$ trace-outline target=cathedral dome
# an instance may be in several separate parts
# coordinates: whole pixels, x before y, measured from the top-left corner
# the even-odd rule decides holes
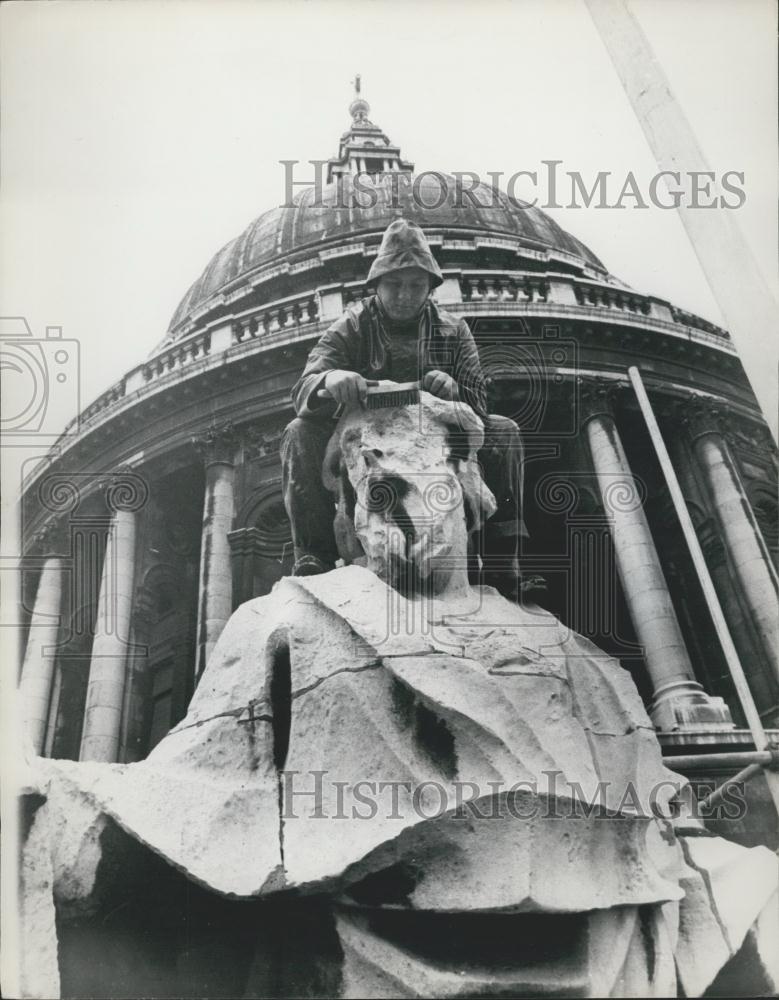
[[[538,208],[526,205],[489,184],[438,172],[413,173],[395,169],[373,173],[369,170],[356,177],[347,172],[327,184],[299,191],[288,205],[273,208],[259,216],[241,234],[219,250],[183,298],[171,321],[168,339],[181,335],[194,317],[201,315],[215,296],[227,295],[269,264],[293,266],[344,243],[363,241],[368,246],[377,245],[382,233],[395,218],[402,217],[419,224],[431,238],[438,234],[448,240],[467,239],[485,235],[507,237],[531,252],[561,255],[571,264],[605,273],[604,266],[591,250]],[[387,147],[364,141],[362,146],[383,153]]]

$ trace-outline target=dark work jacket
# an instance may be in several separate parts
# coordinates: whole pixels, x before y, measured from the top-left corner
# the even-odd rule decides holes
[[[392,378],[392,328],[376,295],[372,295],[351,306],[327,330],[310,353],[303,374],[292,389],[292,400],[298,416],[332,416],[336,407],[332,401],[317,399],[317,391],[322,388],[327,372],[337,369],[355,371],[367,379]],[[418,321],[420,377],[430,370],[440,370],[450,375],[457,382],[460,400],[468,403],[481,418],[486,417],[486,388],[476,345],[465,320],[443,311],[428,298]]]

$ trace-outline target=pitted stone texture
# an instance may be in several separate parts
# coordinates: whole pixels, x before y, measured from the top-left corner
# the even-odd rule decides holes
[[[487,916],[489,923],[483,930],[469,925],[470,934],[459,929],[456,923],[449,921],[438,929],[417,928],[416,940],[380,932],[372,924],[386,915],[378,911],[344,908],[337,912],[337,929],[344,955],[342,996],[346,999],[426,997],[449,998],[476,996],[587,996],[586,958],[587,938],[586,917],[577,916],[572,926],[566,922],[564,938],[557,923],[549,928],[553,935],[547,942],[547,955],[527,963],[527,956],[517,956],[523,938],[507,923],[502,928],[503,947],[495,947],[496,927],[494,919]],[[461,946],[452,957],[442,953],[455,934]]]
[[[747,934],[751,935],[767,976],[779,985],[776,953],[776,939],[766,948],[765,943],[768,928],[777,925],[779,866],[775,854],[763,847],[745,848],[718,837],[681,837],[689,872],[681,882],[685,895],[680,907],[678,944],[676,958],[680,981],[687,996],[699,996],[710,986],[723,968],[741,949]]]
[[[588,922],[589,940],[588,954],[589,996],[596,997],[634,998],[661,998],[677,996],[677,984],[673,950],[674,936],[662,912],[663,907],[648,906],[616,908],[591,914]]]
[[[571,880],[577,882],[577,905],[586,909],[677,898],[676,878],[663,876],[645,843],[654,820],[653,788],[669,777],[628,674],[546,613],[515,607],[488,588],[429,606],[403,598],[365,568],[349,567],[316,577],[282,581],[270,596],[248,603],[235,614],[218,643],[187,716],[144,762],[124,766],[51,762],[52,770],[133,836],[205,886],[229,895],[252,896],[291,886],[314,890],[347,885],[387,866],[398,853],[393,843],[406,829],[421,828],[409,850],[454,837],[435,819],[472,795],[491,796],[520,782],[565,815],[583,801],[627,820],[569,820]],[[533,874],[535,888],[525,881],[496,885],[494,907],[564,908],[563,889],[549,879],[547,895],[536,891],[543,880]],[[272,704],[273,680],[288,659],[288,734],[282,706]],[[466,907],[471,890],[443,885],[434,889],[441,899],[461,898]],[[603,749],[621,738],[631,749],[617,765]],[[540,840],[557,835],[540,827],[533,829],[535,858],[541,858]],[[391,614],[416,628],[394,634]],[[479,865],[470,857],[463,869],[477,875]],[[281,762],[276,741],[289,747]],[[592,690],[600,692],[601,704],[593,704]],[[369,800],[358,801],[360,787]]]
[[[581,784],[584,793],[595,793],[601,781],[608,808],[623,807],[628,789],[628,807],[668,815],[667,801],[685,781],[664,769],[654,731],[628,673],[589,642],[573,634],[548,613],[511,604],[490,588],[475,590],[458,602],[407,601],[358,566],[317,577],[306,578],[299,583],[328,607],[382,656],[382,664],[433,710],[458,721],[463,730],[463,744],[476,739],[476,756],[489,761],[494,775],[510,781],[528,777],[528,771],[542,784],[548,780],[543,773],[556,767]],[[394,616],[399,621],[417,621],[417,635],[395,634],[389,626]],[[458,769],[460,779],[484,778],[486,773],[468,774]],[[442,655],[425,660],[433,651]],[[618,742],[623,753],[613,752]]]
[[[57,831],[50,844],[55,876],[53,883],[54,897],[61,913],[67,916],[78,916],[92,912],[100,902],[97,896],[97,872],[102,856],[101,838],[109,821],[104,811],[79,789],[60,779],[58,771],[53,771],[44,809],[50,832]]]
[[[339,461],[345,469],[355,496],[353,511],[354,530],[365,553],[367,568],[395,587],[427,580],[437,592],[459,574],[465,584],[468,530],[475,531],[496,509],[496,500],[483,481],[477,463],[477,453],[484,441],[483,424],[467,405],[440,399],[422,391],[417,404],[376,411],[347,410],[336,428],[330,450],[339,450]],[[455,434],[459,443],[454,458],[450,435]],[[325,463],[329,467],[335,462],[331,453]]]
[[[51,825],[48,807],[44,804],[37,809],[23,847],[19,890],[20,910],[17,920],[19,977],[20,996],[26,998],[58,997],[60,990],[56,917],[52,888],[54,877],[51,850],[58,831]]]
[[[77,799],[83,796],[101,812],[114,819],[123,830],[196,880],[220,893],[247,897],[278,887],[281,863],[277,782],[272,763],[258,761],[256,740],[250,728],[267,729],[267,723],[241,725],[234,718],[205,721],[194,738],[192,731],[179,731],[175,739],[180,759],[124,765],[88,765],[62,761],[54,762],[61,786]]]
[[[779,889],[772,896],[766,903],[757,919],[748,932],[745,941],[751,945],[757,958],[757,963],[764,978],[767,992],[779,993],[779,948],[776,943],[779,939]]]
[[[101,864],[136,840],[198,883],[218,893],[245,899],[292,889],[355,901],[339,915],[346,995],[449,996],[519,992],[654,996],[673,991],[670,954],[677,943],[680,974],[690,996],[713,978],[752,928],[755,947],[762,947],[771,921],[762,911],[776,888],[776,872],[765,856],[701,837],[687,847],[687,868],[670,821],[670,800],[684,780],[665,770],[653,728],[627,671],[542,609],[512,605],[490,588],[469,588],[463,572],[434,576],[433,595],[404,597],[366,568],[352,566],[315,577],[282,580],[270,595],[248,603],[233,615],[214,649],[185,719],[141,762],[128,765],[50,761],[40,766],[49,779],[50,837],[63,825],[67,832],[52,850],[54,891],[65,915],[93,906],[101,888]],[[443,473],[444,451],[432,458],[430,435],[391,442],[392,417],[381,414],[371,428],[387,425],[388,434],[354,436],[350,472],[381,459],[384,476],[430,463],[437,476]],[[439,555],[464,556],[466,525],[459,500],[430,529]],[[506,951],[481,952],[468,962],[468,938],[454,934],[463,921],[490,918],[505,936]],[[453,939],[436,955],[408,938],[408,929],[451,918]],[[524,920],[540,921],[550,934],[536,941],[544,955],[517,955],[513,930]],[[395,536],[368,517],[375,570]],[[409,544],[402,550],[424,579],[430,553]],[[761,884],[763,903],[743,902],[744,887]],[[388,935],[379,926],[391,910],[397,933]],[[110,869],[129,880],[120,859]],[[413,518],[422,517],[417,488]],[[490,819],[495,801],[505,807]],[[518,782],[523,794],[509,798]]]
[[[648,818],[609,817],[602,808],[589,814],[571,815],[570,804],[563,799],[544,799],[528,794],[473,800],[457,812],[412,828],[365,860],[368,870],[381,859],[383,870],[355,883],[346,894],[351,899],[403,906],[410,909],[456,913],[483,912],[519,912],[572,913],[682,897],[678,882],[684,867],[677,844],[662,837]]]
[[[337,913],[337,928],[344,953],[343,994],[344,998],[509,996],[650,997],[676,996],[676,982],[671,937],[657,906],[630,907],[590,914],[577,914],[566,918],[536,917],[532,927],[523,916],[479,914],[467,918],[418,915],[412,932],[404,933],[390,913],[372,908],[340,908]]]

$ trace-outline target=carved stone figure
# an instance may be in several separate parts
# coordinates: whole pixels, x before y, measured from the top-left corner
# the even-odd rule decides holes
[[[710,835],[685,811],[685,780],[664,769],[654,730],[629,675],[620,665],[541,608],[509,602],[492,588],[468,586],[467,538],[495,508],[475,463],[482,436],[481,421],[466,408],[422,393],[416,406],[346,414],[337,426],[324,471],[341,496],[338,532],[342,553],[361,561],[323,574],[279,581],[271,594],[240,606],[219,639],[184,720],[142,762],[124,765],[39,760],[30,789],[31,817],[24,858],[24,931],[36,957],[26,971],[28,996],[77,992],[67,953],[117,956],[106,930],[132,895],[186,880],[181,921],[202,905],[212,928],[200,954],[193,929],[161,956],[141,919],[132,924],[132,949],[113,960],[146,976],[156,962],[168,970],[150,985],[130,978],[114,995],[207,995],[220,921],[223,965],[238,977],[228,987],[242,996],[325,995],[390,997],[494,995],[697,996],[730,970],[748,968],[762,990],[776,989],[778,971],[770,966],[779,907],[777,861],[767,848],[743,848]],[[237,954],[247,926],[252,940]],[[306,920],[322,918],[315,935]]]

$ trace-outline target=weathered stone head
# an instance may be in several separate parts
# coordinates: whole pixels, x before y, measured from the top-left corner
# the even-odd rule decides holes
[[[348,562],[362,562],[387,583],[402,592],[436,594],[467,587],[468,537],[495,511],[495,499],[484,482],[475,456],[483,442],[483,424],[469,407],[421,392],[418,404],[375,410],[348,411],[337,425],[325,464],[325,480],[340,498],[336,532],[342,556]]]

